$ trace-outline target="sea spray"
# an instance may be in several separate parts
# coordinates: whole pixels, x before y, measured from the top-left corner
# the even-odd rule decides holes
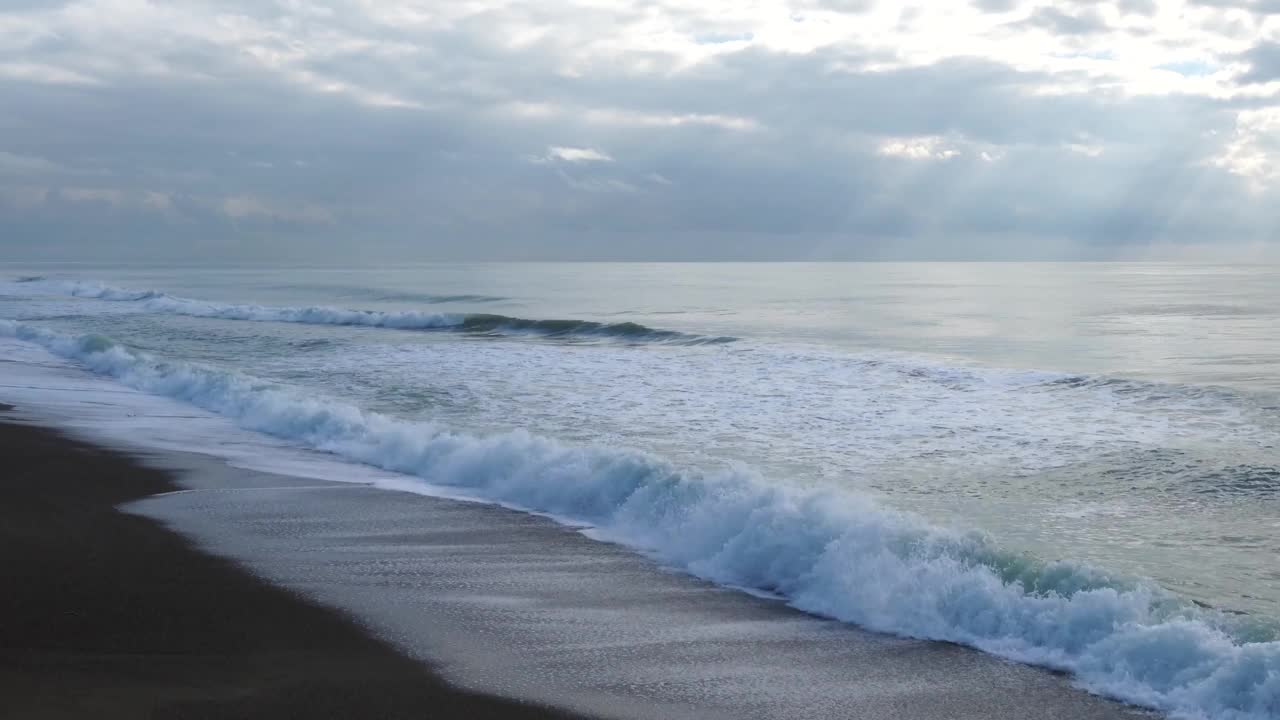
[[[640,452],[608,447],[572,447],[522,431],[484,436],[461,434],[435,424],[406,422],[212,367],[164,360],[97,336],[72,336],[10,321],[0,321],[0,333],[33,342],[137,389],[180,399],[232,418],[240,425],[478,496],[592,524],[605,537],[640,548],[662,561],[713,581],[775,592],[797,607],[885,632],[967,644],[1008,658],[1072,671],[1086,688],[1186,717],[1258,720],[1280,716],[1280,641],[1245,642],[1233,635],[1233,617],[1183,601],[1153,583],[1116,579],[1072,563],[1039,564],[1004,552],[986,537],[933,527],[913,515],[887,509],[866,496],[788,488],[765,480],[746,468],[701,473]]]

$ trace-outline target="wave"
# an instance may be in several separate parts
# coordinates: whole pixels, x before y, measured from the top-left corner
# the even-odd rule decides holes
[[[78,297],[117,301],[136,301],[164,297],[164,293],[152,290],[133,290],[115,287],[94,282],[76,281],[60,281],[50,280],[42,276],[26,276],[14,280],[19,284],[29,285],[35,289]]]
[[[479,334],[507,334],[515,332],[526,332],[549,337],[577,337],[604,336],[635,341],[647,341],[683,344],[720,344],[732,342],[737,338],[725,336],[707,336],[657,329],[633,322],[614,322],[610,323],[581,320],[536,320],[489,314],[471,314],[465,316],[460,326],[463,331]]]
[[[692,345],[729,343],[737,338],[718,336],[706,336],[653,328],[632,322],[603,322],[583,320],[529,319],[493,314],[472,314],[407,311],[381,311],[346,309],[323,306],[284,307],[249,304],[226,304],[180,297],[152,290],[131,290],[94,282],[72,281],[47,281],[41,278],[29,281],[46,290],[77,297],[116,301],[143,302],[147,312],[231,320],[373,327],[406,330],[447,330],[487,336],[526,334],[549,338],[572,340],[609,339],[633,342],[653,342]]]
[[[421,302],[431,304],[464,303],[494,303],[508,301],[506,297],[471,294],[437,295],[403,292],[368,290],[368,295],[370,299],[378,301],[395,302]]]
[[[349,285],[307,284],[278,285],[278,289],[297,291],[317,292],[340,297],[380,302],[407,302],[427,304],[472,303],[495,303],[508,301],[512,298],[500,296],[473,294],[436,294]]]
[[[1099,478],[1125,484],[1135,490],[1140,488],[1160,492],[1189,492],[1198,495],[1216,495],[1245,498],[1252,497],[1260,500],[1280,496],[1280,465],[1274,464],[1274,454],[1265,449],[1256,455],[1238,450],[1227,456],[1205,456],[1173,448],[1154,448],[1140,451],[1131,449],[1102,456],[1093,462],[1106,462],[1106,467],[1094,471]]]
[[[1148,581],[1120,578],[1071,562],[1046,563],[1003,551],[985,536],[940,528],[852,493],[783,487],[742,468],[710,472],[680,467],[646,453],[610,447],[572,447],[522,431],[483,437],[455,432],[439,425],[399,420],[217,368],[164,360],[97,335],[73,336],[1,319],[0,334],[33,342],[136,389],[176,398],[231,418],[241,426],[486,499],[548,513],[594,526],[596,535],[637,548],[670,565],[715,582],[778,594],[800,609],[897,635],[961,643],[1011,659],[1072,672],[1081,684],[1092,691],[1185,717],[1258,720],[1280,716],[1280,640],[1247,641],[1238,617],[1188,602]]]

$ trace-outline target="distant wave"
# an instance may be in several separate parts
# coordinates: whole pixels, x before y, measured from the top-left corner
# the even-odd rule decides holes
[[[383,288],[348,285],[308,284],[289,284],[277,286],[281,289],[325,293],[335,296],[372,301],[399,302],[408,302],[428,304],[474,303],[491,303],[507,301],[511,298],[499,296],[476,294],[435,294],[402,290],[392,290]]]
[[[421,302],[433,304],[462,303],[490,303],[507,301],[505,297],[473,294],[433,295],[407,292],[385,291],[370,291],[368,294],[371,299],[379,301]]]
[[[474,495],[591,524],[601,536],[648,552],[664,562],[715,582],[777,593],[800,609],[898,635],[960,643],[1011,659],[1069,671],[1092,691],[1185,717],[1227,720],[1274,720],[1280,707],[1280,640],[1248,641],[1240,618],[1183,600],[1149,581],[1116,577],[1073,562],[1046,563],[1003,551],[983,536],[942,529],[853,493],[787,488],[741,468],[710,473],[680,467],[648,454],[616,447],[572,447],[522,431],[484,436],[459,433],[435,424],[403,421],[212,367],[165,360],[96,335],[72,336],[18,322],[0,320],[0,334],[33,342],[136,389],[176,398],[231,418],[241,426]]]
[[[651,328],[634,322],[619,322],[609,323],[581,320],[535,320],[487,314],[472,314],[464,316],[459,328],[467,332],[485,334],[507,334],[515,332],[527,332],[550,337],[605,336],[640,341],[670,342],[680,344],[715,344],[731,342],[737,338],[722,336],[704,336]]]
[[[489,336],[525,334],[551,338],[588,340],[593,339],[609,339],[634,342],[655,342],[690,345],[728,343],[737,338],[719,336],[706,336],[652,328],[633,322],[603,322],[583,320],[529,319],[493,314],[475,314],[404,311],[391,312],[348,309],[320,306],[284,307],[249,304],[226,304],[180,297],[152,290],[136,290],[83,281],[53,281],[38,278],[27,281],[45,290],[77,297],[116,301],[143,302],[148,312],[231,320],[373,327],[407,330],[446,330]]]
[[[137,301],[160,297],[165,297],[163,293],[151,290],[133,290],[115,287],[94,282],[50,280],[42,276],[28,276],[15,279],[16,283],[27,285],[34,289],[79,297],[118,301]]]
[[[1228,412],[1230,408],[1238,407],[1241,399],[1240,393],[1227,388],[1213,385],[1177,384],[1117,377],[1060,374],[1042,380],[1038,383],[1041,387],[1052,390],[1102,390],[1120,397],[1145,398],[1155,401],[1177,398],[1188,401],[1211,401],[1218,405],[1218,412]]]

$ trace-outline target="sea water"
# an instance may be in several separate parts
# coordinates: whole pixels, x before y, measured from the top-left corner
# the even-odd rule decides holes
[[[1067,670],[1091,690],[1187,716],[1259,718],[1280,714],[1280,336],[1280,267],[1137,264],[920,264],[605,264],[422,265],[391,268],[116,268],[108,266],[5,266],[0,291],[0,333],[135,389],[181,400],[294,446],[316,449],[413,478],[424,486],[552,514],[704,579],[781,596],[801,609],[893,634],[959,642],[1012,659]]]

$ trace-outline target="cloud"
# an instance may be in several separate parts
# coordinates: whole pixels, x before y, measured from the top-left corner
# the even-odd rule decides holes
[[[17,61],[0,63],[0,77],[17,80],[26,80],[49,84],[80,85],[95,85],[101,83],[96,78],[65,68],[35,63]]]
[[[1068,3],[986,0],[908,13],[890,2],[666,2],[649,10],[583,1],[439,3],[428,12],[413,2],[138,2],[134,0],[29,1],[0,9],[0,106],[23,111],[0,114],[0,220],[8,229],[0,247],[71,255],[111,242],[111,254],[183,254],[188,247],[288,254],[319,245],[327,252],[441,258],[1087,257],[1117,256],[1152,243],[1269,242],[1276,236],[1275,89],[1266,84],[1280,73],[1266,3],[1189,0],[1079,0]]]
[[[241,195],[226,198],[220,203],[222,212],[229,217],[237,220],[250,219],[265,219],[289,222],[312,223],[329,223],[333,220],[331,212],[325,208],[308,204],[301,204],[294,206],[283,206],[252,196]],[[155,205],[162,210],[171,206],[166,197],[159,193],[149,192],[145,195],[145,203]]]
[[[1250,84],[1265,83],[1280,80],[1280,43],[1272,42],[1265,42],[1256,45],[1240,55],[1240,59],[1248,65],[1248,71],[1244,73],[1240,79],[1241,83]]]
[[[1249,181],[1249,188],[1256,193],[1266,192],[1280,176],[1280,109],[1275,108],[1242,111],[1237,115],[1236,126],[1222,153],[1212,160],[1213,164]]]
[[[1005,13],[1014,10],[1018,4],[1018,0],[974,0],[974,6],[985,12],[996,13]]]
[[[24,175],[30,175],[46,172],[57,171],[59,167],[45,158],[23,155],[0,151],[0,173],[18,173]]]
[[[882,140],[876,151],[881,155],[912,160],[947,160],[960,156],[960,151],[947,145],[945,139],[936,137],[896,138]]]
[[[1056,35],[1073,36],[1092,35],[1102,33],[1108,30],[1108,26],[1104,18],[1095,10],[1088,9],[1074,13],[1068,13],[1054,6],[1046,6],[1035,9],[1023,22],[1026,26],[1041,29]]]
[[[1116,8],[1119,14],[1128,14],[1149,17],[1155,16],[1160,11],[1160,4],[1155,0],[1119,0],[1116,4]]]
[[[606,154],[594,149],[556,146],[550,147],[543,159],[548,160],[557,160],[572,163],[613,162],[613,158]]]

